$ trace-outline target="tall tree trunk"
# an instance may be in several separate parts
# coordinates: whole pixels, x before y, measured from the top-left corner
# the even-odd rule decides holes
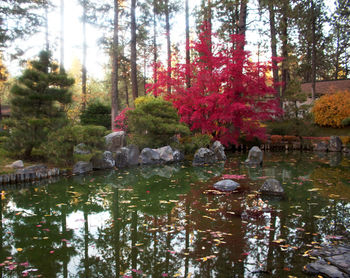
[[[119,22],[119,7],[118,0],[114,0],[114,24],[113,35],[112,56],[112,74],[111,78],[112,82],[111,95],[111,128],[113,131],[114,125],[114,121],[118,113],[119,108],[118,105],[118,54],[119,40],[118,36]]]
[[[171,75],[171,49],[170,30],[170,23],[169,4],[169,0],[165,0],[165,11],[166,27],[166,31],[167,49],[167,70],[168,78],[170,81]],[[168,94],[171,92],[171,88],[168,80],[167,85],[167,92]]]
[[[279,83],[278,69],[278,65],[276,61],[273,59],[277,57],[277,40],[276,33],[277,35],[276,29],[275,16],[275,12],[273,4],[269,0],[268,4],[269,12],[269,16],[271,43],[271,50],[273,61],[272,59],[273,67],[273,73],[274,87],[278,95],[280,106],[282,109],[283,104],[282,100],[280,96],[279,88],[277,84]]]
[[[62,74],[64,67],[64,0],[61,0],[60,3],[60,21],[61,25],[60,34],[60,71]]]
[[[339,67],[340,51],[340,29],[338,25],[336,27],[336,41],[337,39],[336,51],[335,56],[336,54],[335,68],[334,80],[338,80],[339,76]]]
[[[312,26],[312,100],[315,100],[316,90],[316,46],[317,41],[316,38],[316,20],[315,9],[315,5],[313,0],[311,0],[311,4]]]
[[[189,88],[190,88],[191,84],[189,68],[190,62],[190,46],[189,27],[189,5],[188,0],[185,0],[185,9],[186,33],[186,87]]]
[[[136,62],[137,58],[136,49],[136,18],[135,14],[136,6],[136,0],[131,0],[131,75],[132,93],[134,100],[138,97],[138,92],[137,71],[137,66]]]
[[[84,0],[83,3],[83,50],[82,69],[82,109],[85,110],[86,106],[86,95],[87,87],[86,89],[87,77],[86,61],[87,51],[86,32],[87,11],[87,5],[86,0]]]
[[[50,48],[49,45],[49,34],[48,17],[48,4],[45,4],[45,48],[48,53]]]
[[[287,16],[288,10],[287,12],[289,3],[284,2],[283,6],[281,28],[282,29],[281,33],[282,47],[282,55],[283,59],[282,64],[282,86],[281,97],[283,98],[284,95],[287,87],[288,79],[288,14]]]
[[[153,0],[153,54],[154,72],[154,83],[157,83],[157,69],[156,64],[158,59],[157,38],[157,24],[156,19],[157,11],[156,7],[157,3],[156,0]]]
[[[245,36],[246,32],[246,28],[247,10],[247,6],[248,0],[241,0],[240,6],[240,10],[238,28],[238,34],[241,35]],[[244,44],[244,42],[237,46],[240,47],[242,49],[244,49],[245,42]]]

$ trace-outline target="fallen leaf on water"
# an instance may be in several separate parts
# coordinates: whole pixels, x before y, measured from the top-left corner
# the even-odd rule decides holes
[[[322,189],[320,188],[313,188],[308,190],[310,192],[318,191]]]
[[[327,216],[324,216],[314,215],[315,218],[319,219],[323,219]]]
[[[24,251],[22,250],[24,249],[20,248],[15,249],[19,252]]]

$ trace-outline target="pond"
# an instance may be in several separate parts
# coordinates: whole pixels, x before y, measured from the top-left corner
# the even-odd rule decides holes
[[[49,184],[35,184],[12,189],[4,187],[1,192],[1,214],[0,277],[210,277],[307,277],[302,271],[304,265],[312,261],[307,255],[307,251],[324,243],[350,242],[349,234],[350,224],[350,160],[337,154],[333,158],[328,154],[299,153],[265,153],[263,168],[248,168],[243,164],[246,154],[231,154],[225,164],[203,167],[193,167],[188,164],[167,165],[159,167],[144,167],[128,169],[121,171],[96,172],[90,175],[61,178]],[[282,182],[286,192],[285,198],[267,197],[259,195],[257,191],[267,177],[274,177]],[[213,189],[212,184],[226,175],[234,176],[241,186],[237,193],[221,194]]]

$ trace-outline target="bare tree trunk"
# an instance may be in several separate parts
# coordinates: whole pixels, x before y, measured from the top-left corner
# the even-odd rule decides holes
[[[156,8],[156,0],[153,0],[153,54],[154,72],[154,83],[158,82],[157,81],[157,69],[156,64],[158,59],[157,44],[157,26],[156,17],[157,13]]]
[[[137,71],[137,66],[136,61],[137,57],[136,50],[136,18],[135,14],[136,6],[136,0],[131,0],[131,75],[132,93],[134,100],[138,97],[138,92]]]
[[[282,55],[283,59],[282,64],[282,87],[281,96],[283,99],[283,95],[284,97],[287,86],[288,80],[288,29],[287,8],[288,3],[284,3],[281,26],[282,28],[282,35],[281,33],[282,39]]]
[[[246,30],[247,9],[247,6],[248,0],[241,0],[240,6],[240,10],[238,28],[238,34],[241,35],[245,36]],[[242,45],[241,43],[238,47],[240,47],[243,51],[244,47],[244,43],[245,45],[244,41]]]
[[[113,35],[112,56],[112,74],[111,78],[112,82],[111,95],[111,128],[113,131],[114,125],[114,121],[118,113],[119,108],[118,105],[118,52],[119,40],[118,36],[119,20],[119,7],[118,0],[114,0],[114,24]]]
[[[86,0],[84,0],[83,3],[83,50],[82,69],[82,109],[85,110],[86,108],[86,94],[87,96],[86,90],[87,76],[86,61],[87,51],[86,32],[87,10],[87,5]]]
[[[189,25],[189,5],[188,0],[186,0],[185,3],[185,7],[186,33],[186,87],[189,88],[190,88],[191,84],[189,68],[190,62],[190,48]]]
[[[337,38],[336,55],[335,68],[335,72],[334,76],[335,80],[338,80],[339,76],[339,66],[340,50],[340,45],[339,41],[340,33],[339,26],[336,26],[337,30],[336,28],[337,35],[336,33]]]
[[[169,81],[171,77],[171,49],[170,30],[170,24],[169,5],[169,1],[167,0],[165,0],[165,7],[166,31],[167,49],[167,71]],[[167,92],[168,94],[171,92],[171,88],[168,80],[167,85]]]
[[[62,74],[64,67],[64,0],[61,0],[60,3],[60,21],[61,25],[60,34],[60,71]]]
[[[275,58],[277,57],[277,40],[276,33],[277,35],[276,29],[275,16],[275,12],[273,4],[269,1],[268,3],[270,23],[270,27],[271,45],[271,49],[272,57]],[[272,60],[273,66],[273,75],[274,87],[278,95],[280,106],[282,109],[283,103],[280,94],[279,88],[277,84],[279,83],[278,66],[277,62],[274,60]]]
[[[311,0],[311,4],[312,22],[312,100],[315,100],[316,90],[316,46],[317,41],[316,40],[316,19],[314,2],[315,1]]]

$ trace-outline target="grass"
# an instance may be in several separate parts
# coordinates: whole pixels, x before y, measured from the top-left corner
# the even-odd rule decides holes
[[[14,162],[15,161],[7,156],[7,152],[0,146],[0,174],[4,174],[13,173],[15,170],[11,168],[7,168],[6,165],[8,165]]]

